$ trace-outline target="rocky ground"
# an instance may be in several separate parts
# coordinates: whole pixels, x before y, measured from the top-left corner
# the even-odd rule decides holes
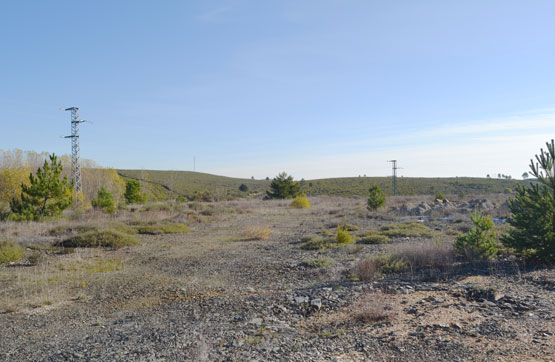
[[[370,215],[365,209],[363,199],[322,198],[311,199],[312,209],[291,209],[285,201],[247,201],[199,205],[195,213],[174,211],[163,216],[186,220],[191,229],[189,233],[165,235],[141,235],[141,245],[114,250],[81,249],[72,254],[45,253],[37,265],[16,264],[0,266],[0,359],[8,361],[48,361],[71,360],[109,361],[266,361],[437,360],[460,361],[479,360],[550,361],[555,357],[555,270],[522,264],[508,257],[498,262],[466,264],[435,272],[414,270],[400,275],[391,274],[372,281],[357,281],[351,273],[358,260],[404,245],[421,242],[423,237],[394,238],[390,245],[352,245],[321,250],[304,250],[299,247],[304,235],[332,233],[337,225],[347,222],[358,227],[355,235],[410,217],[428,216],[421,219],[443,243],[450,243],[456,233],[469,227],[467,212],[471,204],[482,203],[496,217],[503,217],[504,197],[488,200],[476,198],[456,203],[443,203],[415,198],[399,198],[389,201],[388,211]],[[5,224],[2,229],[3,236],[17,237],[21,243],[47,244],[55,241],[44,232],[52,225],[30,225],[26,228]],[[245,240],[254,228],[270,231],[270,235],[259,240]],[[309,260],[325,257],[329,265],[311,268]],[[163,217],[146,212],[138,216],[143,218]]]

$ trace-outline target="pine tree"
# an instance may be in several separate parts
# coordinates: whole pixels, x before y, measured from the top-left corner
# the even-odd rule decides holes
[[[22,190],[20,199],[13,198],[10,204],[14,219],[21,220],[38,220],[45,217],[59,216],[64,210],[71,206],[73,199],[73,183],[68,183],[66,175],[61,180],[60,177],[63,168],[61,163],[56,156],[53,154],[49,156],[50,163],[46,159],[42,168],[38,168],[36,177],[31,173],[29,176],[29,184],[22,184]]]
[[[496,236],[494,229],[494,223],[490,215],[485,215],[477,211],[470,215],[474,226],[466,234],[462,234],[457,237],[454,246],[457,252],[468,259],[473,259],[477,257],[488,259],[494,258],[498,251],[497,247]]]
[[[297,196],[300,192],[300,187],[299,183],[294,181],[292,176],[288,176],[285,172],[281,172],[278,176],[274,178],[270,186],[270,190],[267,193],[267,197],[271,199],[280,199],[293,198]]]
[[[548,151],[540,150],[540,154],[536,156],[536,163],[532,159],[530,165],[531,173],[541,183],[528,186],[530,187],[517,186],[515,199],[509,200],[509,208],[513,215],[507,220],[513,227],[509,234],[501,239],[506,245],[516,249],[521,255],[547,262],[555,262],[555,143],[553,139],[550,143],[546,143]]]
[[[367,203],[367,209],[370,211],[375,211],[382,207],[384,207],[386,199],[384,194],[380,187],[376,185],[373,186],[369,188],[369,197]]]
[[[130,181],[127,181],[126,188],[124,196],[126,200],[129,204],[142,203],[146,202],[146,196],[145,194],[141,192],[141,185],[139,181],[132,180],[128,180]]]

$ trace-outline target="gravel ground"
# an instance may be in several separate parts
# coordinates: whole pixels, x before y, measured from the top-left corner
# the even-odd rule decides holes
[[[399,245],[420,242],[423,238],[396,238],[391,246],[377,245],[350,246],[321,250],[303,250],[298,247],[303,236],[322,233],[344,222],[358,225],[360,233],[408,216],[399,210],[415,210],[400,199],[393,212],[384,212],[368,217],[363,199],[313,198],[313,208],[305,210],[290,209],[284,201],[229,202],[202,206],[204,211],[188,216],[191,233],[165,235],[141,235],[141,245],[114,250],[84,249],[68,255],[45,254],[37,266],[11,265],[0,267],[0,313],[0,359],[7,361],[52,361],[75,360],[104,361],[251,361],[450,360],[553,360],[555,353],[555,271],[551,269],[533,269],[508,261],[484,266],[462,267],[428,278],[415,273],[366,282],[355,281],[348,275],[358,260]],[[431,213],[450,216],[448,220],[424,219],[424,223],[441,232],[446,240],[468,223],[463,203],[437,207],[431,205]],[[252,227],[268,228],[272,233],[262,240],[242,240]],[[329,258],[333,262],[323,268],[310,268],[305,261],[315,258]],[[43,243],[53,241],[30,232],[20,237]],[[108,270],[90,268],[99,263],[118,266]],[[488,207],[498,210],[503,205],[499,202]]]

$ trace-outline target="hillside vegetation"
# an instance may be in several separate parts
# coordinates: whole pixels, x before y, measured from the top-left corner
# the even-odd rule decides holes
[[[192,199],[195,195],[208,192],[214,199],[220,199],[242,197],[262,197],[269,188],[271,181],[234,178],[188,171],[118,170],[118,174],[124,179],[133,179],[143,181],[143,187],[149,200],[160,200],[182,196]],[[475,178],[417,178],[399,177],[398,182],[398,194],[403,195],[415,195],[434,194],[439,191],[445,194],[484,194],[510,192],[524,182],[518,180]],[[301,181],[301,191],[310,196],[322,195],[341,196],[367,196],[368,190],[372,185],[377,185],[389,196],[392,192],[391,177],[347,177],[343,178],[334,178]],[[242,183],[248,187],[248,192],[243,192],[238,189]]]

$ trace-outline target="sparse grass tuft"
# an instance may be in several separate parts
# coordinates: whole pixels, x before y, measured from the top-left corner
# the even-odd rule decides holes
[[[359,229],[360,228],[356,225],[346,222],[345,221],[342,225],[342,227],[344,230],[351,231],[358,231]]]
[[[314,268],[325,268],[329,266],[334,263],[334,259],[327,257],[318,257],[320,258],[315,258],[307,260],[304,261],[303,264],[309,267]]]
[[[328,242],[326,241],[321,237],[313,236],[309,236],[311,237],[306,237],[302,239],[303,243],[300,246],[301,249],[306,250],[317,250],[322,249],[327,247]]]
[[[123,265],[121,259],[101,259],[99,258],[94,260],[91,264],[87,266],[86,271],[89,273],[100,273],[116,271],[123,269]]]
[[[253,226],[251,227],[245,231],[245,240],[264,240],[268,238],[271,234],[271,231],[269,227],[265,226],[263,227]]]
[[[387,236],[392,237],[432,237],[436,234],[426,226],[420,223],[416,222],[410,222],[406,223],[391,224],[384,226],[380,228],[380,233]]]
[[[366,323],[381,323],[390,321],[393,317],[392,306],[385,302],[383,296],[378,294],[367,294],[357,304],[356,308],[353,309],[357,311],[353,317],[358,321]]]
[[[23,256],[24,252],[24,248],[18,244],[10,241],[0,241],[0,264],[3,263],[11,262],[19,260]]]
[[[355,265],[353,272],[354,276],[360,280],[375,280],[381,278],[383,273],[398,273],[406,270],[408,266],[406,262],[387,254],[379,255],[361,260]]]
[[[97,226],[93,225],[60,225],[55,227],[48,230],[48,235],[53,236],[60,236],[70,234],[82,233],[91,231],[98,230]]]
[[[424,268],[443,269],[450,267],[455,262],[455,254],[452,245],[445,243],[441,240],[431,240],[426,242],[402,245],[395,250],[392,257],[395,259],[404,261],[410,268],[412,270]]]
[[[392,240],[386,235],[384,235],[379,232],[375,231],[370,231],[365,234],[367,235],[365,235],[356,242],[363,244],[386,244],[390,242]]]
[[[126,246],[130,246],[138,244],[139,240],[134,236],[116,231],[107,229],[100,231],[92,231],[71,237],[61,242],[61,245],[65,247],[109,247],[115,249]]]
[[[120,222],[113,222],[108,225],[109,229],[120,232],[128,234],[138,234],[137,227],[136,227]]]
[[[136,229],[139,234],[147,234],[152,235],[165,234],[183,233],[191,231],[184,224],[166,223],[163,224],[151,225],[138,226]]]

